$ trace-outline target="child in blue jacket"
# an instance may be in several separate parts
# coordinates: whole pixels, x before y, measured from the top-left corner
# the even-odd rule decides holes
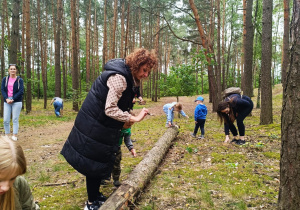
[[[201,96],[199,96],[195,101],[197,104],[194,114],[195,124],[194,132],[190,134],[195,138],[199,128],[200,127],[201,132],[201,136],[197,138],[202,139],[204,138],[205,131],[204,130],[205,120],[206,122],[207,109],[206,105],[203,104],[204,98]]]

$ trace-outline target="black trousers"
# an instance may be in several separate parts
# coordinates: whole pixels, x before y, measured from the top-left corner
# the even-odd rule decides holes
[[[200,126],[201,134],[202,135],[204,135],[205,134],[204,127],[206,119],[198,119],[197,122],[197,124],[195,124],[194,133],[196,135],[198,131],[198,130]]]
[[[101,179],[95,178],[86,177],[86,185],[87,189],[88,199],[89,202],[93,202],[97,200],[97,198],[100,194],[99,190],[100,188]]]

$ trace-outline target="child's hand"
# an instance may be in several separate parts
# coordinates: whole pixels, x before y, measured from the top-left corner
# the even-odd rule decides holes
[[[186,115],[186,118],[188,118],[190,117]]]
[[[123,126],[123,128],[125,128],[126,129],[131,127],[134,123],[135,122],[125,122]]]
[[[130,151],[133,156],[136,157],[136,150],[135,149],[131,149]]]

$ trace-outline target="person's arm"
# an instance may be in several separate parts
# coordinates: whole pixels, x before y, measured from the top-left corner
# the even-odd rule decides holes
[[[53,98],[50,103],[50,105],[52,105],[55,99]]]
[[[182,109],[180,112],[180,114],[184,117],[189,118]]]
[[[2,81],[1,88],[1,92],[4,99],[5,102],[8,97],[6,89],[8,87],[5,88],[6,77],[4,77]]]
[[[110,76],[110,77],[107,82],[107,85],[109,89],[105,106],[105,114],[110,117],[116,120],[123,122],[131,122],[129,123],[139,122],[144,119],[148,112],[148,109],[143,108],[141,112],[137,116],[133,116],[129,113],[127,111],[123,112],[118,106],[118,102],[121,97],[125,89],[126,91],[127,85],[126,80],[124,76],[117,74],[116,75]]]
[[[124,142],[126,146],[133,156],[136,157],[136,151],[133,147],[133,145],[131,139],[131,132],[129,128],[128,131],[129,129],[128,133],[125,134],[124,138]]]
[[[22,210],[36,210],[40,208],[35,204],[31,190],[26,180],[21,176],[17,178],[19,180],[16,180],[16,189],[17,187],[19,197],[15,199],[19,199],[20,204],[22,208]]]

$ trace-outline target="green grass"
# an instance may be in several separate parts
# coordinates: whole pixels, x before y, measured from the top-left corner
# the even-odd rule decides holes
[[[157,172],[135,205],[140,209],[148,210],[169,209],[246,209],[250,207],[259,208],[263,205],[268,209],[273,209],[276,203],[279,186],[279,178],[280,142],[281,134],[280,119],[282,95],[276,85],[275,89],[279,94],[273,96],[274,123],[269,125],[259,125],[260,109],[253,109],[253,116],[246,118],[246,139],[248,143],[243,146],[223,145],[224,137],[223,128],[217,120],[215,113],[209,112],[205,126],[205,140],[193,139],[190,135],[194,128],[194,120],[191,114],[189,119],[175,117],[175,122],[180,125],[179,134],[174,141],[167,158],[160,165]],[[28,163],[28,171],[25,175],[31,185],[35,199],[39,201],[42,209],[82,209],[86,198],[85,177],[72,168],[58,152],[49,158],[38,158],[34,161]],[[133,157],[126,147],[122,144],[121,181],[125,180],[129,174],[162,135],[166,132],[164,115],[148,116],[144,121],[135,124],[132,128],[132,139],[136,140],[133,145],[137,151],[137,157]],[[26,115],[23,110],[20,119],[20,124],[29,127],[49,126],[58,124],[62,122],[72,122],[78,113],[72,111],[72,102],[68,101],[64,104],[64,118],[55,118],[53,106],[43,110],[43,100],[33,102],[32,113]],[[107,186],[101,187],[101,191],[106,195],[110,195],[114,189],[111,181]],[[135,109],[156,106],[156,103],[146,99],[148,104],[144,106],[134,105]],[[66,138],[49,139],[49,144],[62,144]],[[32,155],[38,148],[26,150],[26,154]],[[192,101],[191,97],[187,97],[187,101]],[[209,95],[203,95],[207,99]],[[254,96],[254,105],[256,100]]]

